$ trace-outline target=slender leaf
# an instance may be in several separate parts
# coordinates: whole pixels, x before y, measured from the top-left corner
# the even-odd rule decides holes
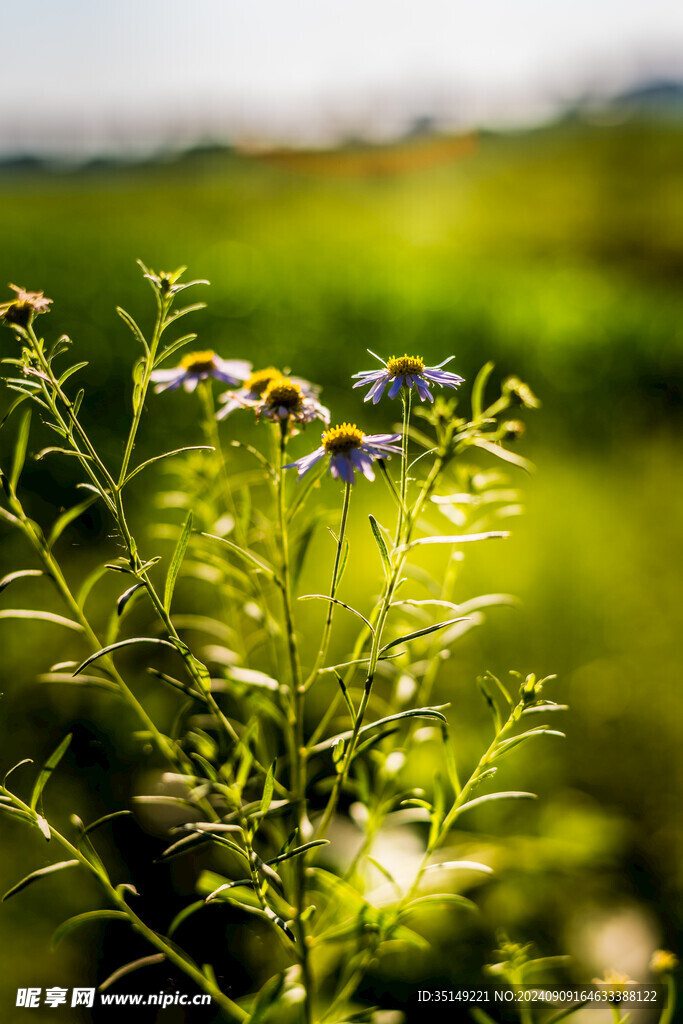
[[[484,408],[483,403],[485,389],[495,365],[491,360],[480,369],[474,381],[472,388],[471,400],[472,406],[472,416],[475,421],[480,419]]]
[[[50,532],[48,539],[48,547],[52,548],[65,529],[85,511],[97,500],[98,495],[92,495],[87,498],[75,506],[61,514],[55,521]]]
[[[146,340],[140,328],[132,316],[121,307],[117,306],[116,312],[126,324],[135,338],[141,345],[146,355],[149,356],[149,348]]]
[[[99,992],[105,992],[112,984],[131,973],[142,968],[163,963],[167,957],[162,953],[157,953],[140,958],[124,965],[112,973],[99,986]]]
[[[192,527],[192,513],[190,509],[182,529],[174,552],[169,567],[166,579],[164,593],[164,607],[167,612],[170,612],[171,603],[176,582],[183,558],[185,554],[191,533]]]
[[[72,733],[68,733],[63,739],[47,760],[38,777],[32,791],[30,803],[31,810],[35,810],[44,788],[50,776],[61,760],[71,741],[72,737]]]
[[[309,600],[316,599],[326,601],[330,603],[338,605],[351,612],[363,621],[374,636],[374,628],[367,618],[354,608],[348,604],[328,595],[312,594],[299,596],[298,600]]]
[[[152,464],[167,458],[190,451],[214,451],[214,446],[202,445],[196,446],[189,446],[166,452],[160,455],[155,456],[147,460],[136,467],[127,475],[121,486],[125,486],[140,472]]]
[[[154,364],[155,368],[159,366],[163,362],[172,354],[197,338],[197,333],[190,333],[169,344],[158,356]]]
[[[459,617],[438,623],[404,635],[392,641],[380,650],[380,655],[400,644],[408,642],[412,640],[452,625],[458,622],[467,621],[468,617]]]
[[[145,637],[138,637],[125,639],[109,645],[91,655],[84,661],[80,664],[73,674],[74,678],[85,668],[96,660],[117,650],[129,646],[142,643],[149,643],[169,648],[177,652],[179,651],[177,645],[161,638]]]
[[[4,609],[0,611],[0,619],[25,619],[50,622],[73,630],[77,632],[81,632],[83,628],[80,624],[57,614],[42,610],[26,609]]]
[[[265,814],[268,810],[273,797],[274,783],[274,775],[276,763],[274,760],[268,770],[264,783],[264,787],[260,805],[260,813]]]
[[[32,569],[14,571],[6,575],[0,580],[0,593],[9,585],[17,580],[22,578],[43,576],[44,574],[42,570]]]
[[[171,922],[167,931],[167,936],[170,938],[184,921],[191,916],[198,910],[204,907],[206,903],[204,899],[194,902],[183,908],[175,916]]]
[[[371,527],[380,555],[384,571],[387,578],[389,578],[391,571],[391,563],[385,540],[380,527],[374,516],[370,513],[369,518]]]
[[[120,920],[128,922],[130,919],[126,913],[119,911],[104,909],[99,909],[80,914],[70,918],[65,921],[57,928],[52,937],[50,944],[50,949],[53,950],[64,936],[81,925],[86,924],[92,921],[105,919]]]
[[[445,536],[432,536],[419,538],[404,546],[401,550],[408,550],[420,546],[439,544],[452,544],[454,545],[491,539],[503,539],[510,536],[510,531],[488,531],[483,533]]]
[[[73,365],[63,372],[58,381],[60,387],[74,374],[89,364],[86,360]]]
[[[287,851],[274,858],[267,861],[267,864],[272,866],[301,855],[305,853],[309,850],[321,846],[328,845],[329,840],[313,840],[298,847]]]
[[[3,902],[19,892],[37,880],[43,877],[72,866],[78,866],[79,861],[74,859],[56,863],[34,871],[29,874],[7,891],[2,897]]]
[[[132,811],[125,809],[120,810],[109,813],[99,818],[84,828],[83,835],[87,835],[107,822],[123,816],[128,816],[132,815]]]
[[[29,409],[23,416],[20,423],[15,444],[12,466],[9,479],[11,490],[15,492],[25,461],[30,430],[31,418],[31,410]]]
[[[500,459],[514,465],[530,474],[535,472],[535,465],[527,459],[517,454],[510,451],[499,444],[492,442],[480,437],[471,440],[473,445],[486,451]]]
[[[517,791],[509,791],[488,794],[473,799],[467,802],[457,809],[456,814],[458,816],[464,812],[477,806],[496,801],[510,799],[537,799],[537,795],[531,792]]]
[[[138,582],[129,588],[121,594],[117,601],[117,615],[121,617],[127,605],[136,592],[145,588],[145,583]]]
[[[443,723],[447,721],[440,709],[449,705],[443,705],[436,708],[427,708],[409,709],[386,717],[363,726],[358,733],[359,737],[377,728],[403,719],[414,718],[435,719]],[[353,730],[348,730],[325,740],[310,748],[310,753],[317,753],[332,748],[339,739],[345,740],[351,738]]]
[[[470,910],[478,910],[477,905],[467,898],[457,894],[449,893],[443,893],[439,894],[430,894],[419,897],[413,900],[398,915],[399,919],[409,915],[414,909],[426,906],[448,904],[454,904]]]
[[[252,553],[243,548],[226,538],[202,532],[202,536],[215,540],[225,545],[232,551],[244,560],[256,566],[258,570],[266,575],[269,579],[276,579],[275,571],[272,566]]]

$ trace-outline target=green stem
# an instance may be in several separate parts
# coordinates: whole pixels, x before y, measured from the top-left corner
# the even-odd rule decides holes
[[[128,435],[118,481],[118,489],[122,487],[128,472],[129,465],[137,435],[159,343],[173,298],[167,298],[163,300],[158,298],[158,309],[148,353],[144,359],[144,366],[138,399],[135,405],[133,418]]]
[[[320,647],[312,669],[305,684],[306,691],[315,682],[320,668],[324,662],[328,649],[335,606],[333,599],[335,598],[339,581],[339,573],[344,545],[352,485],[348,481],[345,486],[341,517],[330,589],[330,597]]]
[[[286,514],[284,469],[289,425],[288,421],[282,421],[279,430],[277,490],[277,513],[281,560],[281,587],[287,644],[290,666],[291,692],[291,707],[287,715],[290,725],[291,789],[296,808],[296,817],[300,840],[305,841],[310,830],[306,804],[307,770],[307,753],[304,730],[305,694],[293,616],[287,522]],[[305,923],[302,917],[305,899],[305,855],[297,857],[294,868],[296,892],[296,916],[295,925],[297,940],[300,945],[302,980],[306,995],[304,1009],[306,1024],[313,1024],[313,981],[310,965],[308,941]]]
[[[149,943],[162,953],[166,959],[190,977],[201,990],[211,995],[212,999],[218,1004],[230,1020],[239,1022],[248,1020],[248,1015],[216,985],[198,969],[190,959],[175,943],[171,944],[167,940],[152,929],[129,907],[124,897],[112,884],[104,868],[90,860],[63,835],[50,825],[50,833],[65,850],[94,876],[104,890],[109,901],[121,912],[127,916],[133,928]],[[12,802],[30,818],[35,821],[35,813],[13,793]]]

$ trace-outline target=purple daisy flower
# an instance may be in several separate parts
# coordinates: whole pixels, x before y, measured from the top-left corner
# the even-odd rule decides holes
[[[257,419],[262,417],[285,424],[305,424],[317,418],[328,424],[330,419],[329,410],[320,403],[313,391],[308,391],[295,379],[284,377],[277,377],[272,379],[256,402],[244,402],[248,406],[253,408]]]
[[[270,384],[275,380],[283,380],[285,375],[279,370],[272,366],[252,373],[244,382],[243,386],[235,391],[228,391],[219,396],[219,402],[224,403],[222,407],[217,414],[217,419],[222,420],[237,409],[246,408],[254,408],[261,403],[265,392]],[[303,395],[316,397],[321,389],[300,377],[287,377],[286,379],[299,386]]]
[[[426,367],[422,358],[405,355],[401,357],[391,357],[381,370],[369,371],[362,371],[352,376],[358,379],[353,388],[370,385],[370,389],[365,397],[365,401],[372,400],[374,405],[379,402],[387,385],[391,384],[388,394],[388,398],[396,398],[402,387],[415,388],[421,401],[427,400],[433,403],[434,399],[429,387],[430,384],[455,388],[465,380],[458,375],[442,369],[454,356],[450,357],[437,366]]]
[[[193,392],[201,380],[213,378],[233,386],[240,384],[249,377],[252,368],[249,362],[242,360],[225,360],[211,350],[189,353],[183,358],[178,366],[172,369],[160,369],[152,372],[151,379],[156,385],[155,389],[157,393],[168,390],[175,390],[182,384],[187,392]]]
[[[330,471],[333,477],[349,484],[354,484],[356,469],[372,482],[375,476],[372,463],[377,459],[389,457],[393,454],[401,454],[401,449],[396,444],[402,439],[400,434],[385,434],[367,435],[354,424],[342,423],[322,433],[322,444],[318,449],[284,468],[292,468],[297,467],[299,479],[327,455],[330,460]]]

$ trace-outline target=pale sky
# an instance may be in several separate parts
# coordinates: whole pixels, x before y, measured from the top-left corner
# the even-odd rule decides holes
[[[683,3],[671,0],[415,0],[188,0],[16,0],[3,4],[0,73],[0,148],[49,148],[66,139],[77,148],[115,147],[137,138],[156,141],[232,132],[303,140],[360,128],[371,133],[390,132],[409,116],[431,109],[453,122],[508,123],[538,117],[579,92],[622,85],[645,73],[683,73]]]

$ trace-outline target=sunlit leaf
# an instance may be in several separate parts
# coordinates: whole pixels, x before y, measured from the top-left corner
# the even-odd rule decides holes
[[[23,578],[44,576],[43,570],[31,569],[14,571],[6,575],[0,580],[0,592],[1,592],[12,583]]]
[[[48,547],[52,548],[65,529],[95,502],[99,495],[92,495],[80,503],[63,513],[56,519],[48,536]]]
[[[74,859],[60,862],[50,865],[34,871],[29,874],[7,891],[2,897],[3,902],[41,878],[73,866],[78,866],[79,861]]]
[[[183,558],[185,554],[191,533],[192,527],[192,512],[188,511],[187,518],[183,526],[174,552],[169,567],[166,579],[164,593],[164,607],[169,613],[171,605],[174,589]]]
[[[80,914],[70,918],[65,921],[57,928],[52,937],[50,944],[50,949],[53,950],[65,935],[84,924],[99,920],[120,920],[128,922],[130,919],[126,913],[119,911],[104,909],[99,909]]]
[[[162,454],[152,457],[133,469],[126,477],[121,486],[125,486],[140,472],[152,464],[167,458],[190,451],[214,451],[214,446],[202,445],[196,446],[189,446],[166,452]]]
[[[374,516],[370,513],[369,518],[371,527],[380,555],[384,571],[387,578],[391,575],[391,562],[385,541],[380,526]]]
[[[99,985],[98,990],[102,992],[106,991],[112,984],[131,973],[144,967],[156,965],[163,963],[167,957],[162,953],[158,953],[143,957],[126,964],[119,968],[111,974]]]
[[[44,788],[50,776],[61,760],[71,741],[72,737],[72,733],[68,733],[63,739],[45,763],[39,774],[31,794],[30,805],[31,809],[35,810]]]
[[[89,656],[86,660],[82,662],[74,672],[72,676],[77,676],[85,668],[96,660],[117,650],[130,646],[142,643],[147,643],[172,649],[177,652],[178,648],[176,644],[164,639],[151,637],[138,637],[125,639],[109,645]]]
[[[31,418],[31,410],[29,409],[22,417],[16,438],[12,464],[9,480],[11,490],[15,492],[25,461],[30,430]]]
[[[380,649],[380,654],[384,654],[385,652],[398,645],[442,629],[452,625],[458,622],[467,621],[467,617],[458,617],[425,627],[419,630],[404,635],[392,641]]]

